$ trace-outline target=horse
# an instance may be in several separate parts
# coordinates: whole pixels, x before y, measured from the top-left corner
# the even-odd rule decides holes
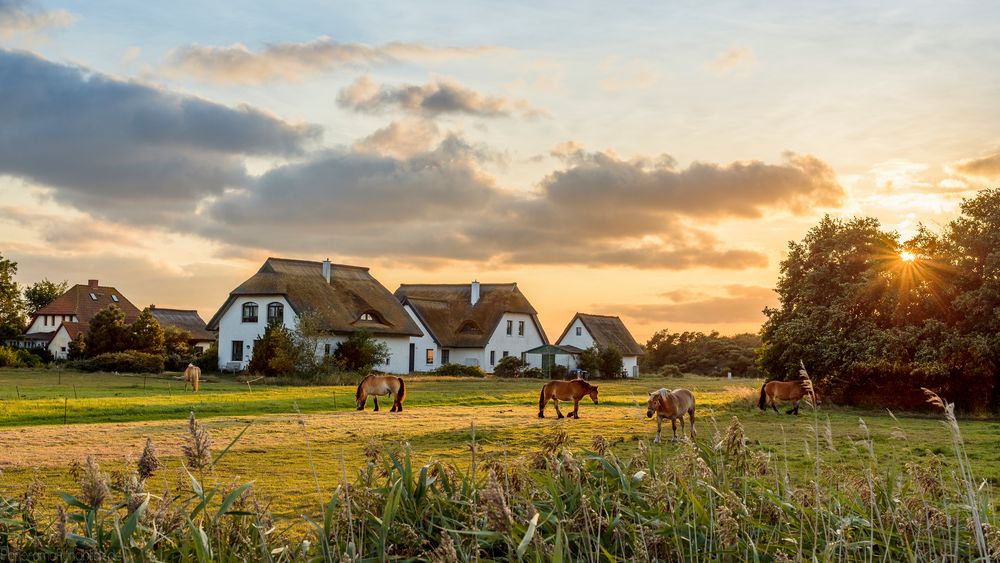
[[[359,384],[356,391],[357,410],[364,410],[368,396],[372,396],[375,412],[379,411],[377,396],[393,395],[393,405],[389,412],[402,412],[406,393],[404,381],[401,377],[368,375],[363,378]]]
[[[539,408],[538,417],[543,419],[545,407],[550,400],[554,402],[555,408],[559,419],[565,418],[559,408],[559,400],[567,401],[572,400],[574,404],[573,412],[568,415],[569,417],[579,419],[578,413],[579,403],[582,398],[589,395],[595,405],[598,404],[598,387],[580,379],[565,381],[558,380],[547,383],[542,387],[538,404]]]
[[[799,415],[799,401],[807,395],[811,397],[813,404],[819,404],[819,398],[814,389],[811,380],[804,378],[799,380],[787,381],[774,380],[764,384],[761,389],[758,406],[763,413],[769,403],[775,412],[780,414],[775,404],[776,400],[791,401],[792,407],[785,413]]]
[[[680,420],[681,428],[681,438],[684,439],[684,414],[688,414],[690,421],[690,436],[692,440],[696,437],[695,422],[695,402],[693,394],[688,389],[677,389],[672,391],[668,389],[662,388],[657,391],[651,392],[648,400],[646,417],[651,418],[655,413],[657,417],[657,430],[654,443],[660,443],[661,428],[663,418],[670,419],[673,427],[673,441],[677,442],[677,420]]]
[[[198,392],[200,385],[201,368],[192,364],[190,362],[184,372],[183,378],[185,391],[187,388],[188,383],[190,381],[194,392]]]

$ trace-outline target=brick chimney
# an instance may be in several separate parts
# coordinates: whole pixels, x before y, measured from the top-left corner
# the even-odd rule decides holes
[[[97,289],[99,285],[99,280],[95,279],[89,279],[88,282],[89,287],[93,289]]]

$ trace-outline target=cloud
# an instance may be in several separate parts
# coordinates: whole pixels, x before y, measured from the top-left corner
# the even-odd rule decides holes
[[[340,91],[337,101],[341,107],[364,113],[380,113],[391,110],[398,110],[417,115],[434,116],[445,114],[463,114],[481,117],[509,117],[515,113],[528,117],[536,117],[543,113],[522,100],[516,100],[501,96],[487,96],[453,81],[439,78],[428,84],[421,85],[380,86],[367,76],[358,79]]]
[[[9,37],[17,34],[30,33],[44,29],[51,28],[65,27],[72,24],[77,17],[64,10],[48,11],[41,9],[31,0],[0,0],[0,37]]]
[[[624,161],[608,155],[587,153],[571,144],[564,168],[544,178],[535,193],[505,191],[481,165],[490,156],[451,134],[434,149],[402,156],[342,149],[320,152],[305,161],[273,169],[244,189],[226,193],[205,208],[202,234],[234,245],[300,252],[333,250],[347,256],[378,256],[389,259],[467,260],[501,264],[570,265],[674,270],[702,267],[737,270],[767,266],[767,257],[756,249],[728,248],[702,225],[726,217],[761,217],[767,210],[784,209],[800,212],[817,205],[838,201],[840,190],[829,167],[814,157],[787,155],[784,164],[744,163],[717,165],[698,163],[679,171],[670,157]]]
[[[298,156],[321,134],[319,127],[289,123],[249,106],[231,108],[191,96],[182,95],[133,81],[123,81],[79,67],[55,63],[26,52],[0,50],[0,168],[0,173],[21,178],[50,188],[50,196],[83,210],[122,222],[141,223],[189,214],[204,197],[219,195],[227,188],[246,184],[249,180],[243,161],[247,155]]]
[[[415,154],[429,151],[439,136],[439,129],[432,120],[419,119],[406,119],[390,123],[385,127],[381,128],[354,144],[355,150],[362,152],[373,152],[398,158],[405,158]]]
[[[707,68],[712,71],[719,74],[727,74],[739,72],[747,72],[757,64],[757,59],[752,49],[748,47],[740,47],[736,48],[732,48],[720,54],[707,64]]]
[[[955,172],[962,175],[988,179],[996,179],[1000,178],[1000,152],[977,158],[966,159],[953,164],[949,167]]]
[[[253,51],[241,44],[226,46],[211,46],[193,45],[176,49],[168,55],[165,66],[168,73],[193,77],[208,82],[239,84],[259,84],[274,80],[299,81],[306,77],[344,67],[389,63],[395,61],[417,61],[480,56],[498,51],[495,47],[437,47],[415,43],[391,43],[380,46],[337,42],[328,37],[322,37],[310,42],[268,44],[261,50]]]
[[[668,292],[662,295],[670,302],[619,305],[604,307],[610,310],[615,310],[642,323],[665,323],[670,322],[706,324],[762,322],[764,317],[762,311],[765,307],[777,305],[777,297],[772,288],[738,285],[725,286],[723,295],[716,295],[704,293],[678,292]]]
[[[26,208],[8,205],[0,205],[0,220],[30,229],[37,235],[40,241],[63,252],[91,252],[109,248],[136,248],[143,247],[145,238],[141,236],[133,229],[128,229],[121,226],[84,215],[70,217],[48,213],[42,213]],[[86,224],[86,229],[81,229],[80,224]]]

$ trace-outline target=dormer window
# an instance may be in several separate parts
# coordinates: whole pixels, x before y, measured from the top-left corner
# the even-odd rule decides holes
[[[282,303],[277,302],[273,302],[267,305],[267,321],[269,324],[275,322],[283,322],[283,314],[284,308]]]
[[[242,322],[247,323],[254,323],[258,322],[258,304],[253,302],[243,303],[242,310]]]
[[[372,314],[368,312],[364,313],[360,316],[359,320],[364,321],[373,321],[375,320]]]
[[[95,293],[89,293],[90,297],[93,301],[97,301],[98,298],[97,297]]]
[[[365,312],[360,315],[357,322],[372,322],[381,323],[385,324],[382,318],[379,313],[373,310],[370,310]]]
[[[470,334],[482,334],[482,331],[475,322],[470,320],[465,322],[461,325],[459,329],[459,333]]]

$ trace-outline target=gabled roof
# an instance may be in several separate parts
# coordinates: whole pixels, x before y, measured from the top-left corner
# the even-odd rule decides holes
[[[518,313],[530,315],[543,341],[548,344],[547,338],[538,320],[536,311],[514,283],[498,284],[484,284],[480,285],[480,298],[474,306],[471,302],[471,284],[403,284],[394,293],[401,303],[410,306],[432,337],[441,347],[456,348],[484,348],[502,319],[504,313]]]
[[[215,335],[206,329],[206,324],[201,318],[196,310],[187,310],[164,308],[151,306],[149,311],[161,326],[173,326],[186,331],[191,334],[191,340],[202,341],[215,340]]]
[[[298,316],[308,313],[317,315],[320,330],[341,334],[351,333],[360,328],[364,328],[377,335],[410,336],[421,336],[422,332],[390,292],[369,274],[368,268],[331,263],[331,279],[329,283],[324,279],[322,262],[276,258],[268,258],[257,273],[231,292],[228,299],[208,323],[208,330],[217,330],[222,316],[239,296],[284,296]],[[364,313],[371,313],[374,320],[360,320]],[[266,304],[261,302],[262,311]]]
[[[58,333],[60,329],[65,329],[70,340],[75,339],[80,334],[86,334],[89,324],[80,322],[72,322],[64,321],[56,331],[52,333],[53,338]]]
[[[136,320],[141,311],[120,293],[116,288],[108,286],[100,286],[96,282],[92,285],[76,284],[48,305],[39,310],[33,315],[33,319],[43,315],[75,315],[80,323],[88,323],[97,313],[111,305],[117,305],[125,315],[125,322],[130,323]]]
[[[642,347],[638,344],[619,317],[613,316],[577,313],[568,324],[557,342],[561,343],[576,320],[580,319],[587,331],[594,340],[598,348],[603,349],[613,345],[624,355],[629,356],[644,355]]]

